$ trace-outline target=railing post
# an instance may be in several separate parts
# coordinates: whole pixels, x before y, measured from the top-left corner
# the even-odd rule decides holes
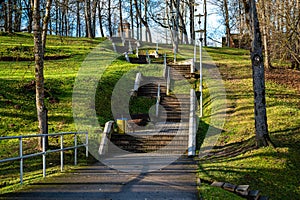
[[[77,165],[77,133],[75,133],[74,136],[74,141],[75,145],[74,143],[75,147],[75,149],[74,152],[75,150],[74,155],[75,153],[74,158],[74,165]]]
[[[139,88],[142,77],[141,71],[140,73],[139,71],[136,75],[136,77],[133,90],[137,92]]]
[[[146,59],[149,65],[150,63],[151,65],[151,61],[148,50],[146,52]]]
[[[159,111],[160,96],[160,83],[158,86],[157,95],[156,108],[156,117],[158,117]]]
[[[19,140],[19,149],[20,163],[20,184],[23,184],[23,148],[22,141],[22,137],[20,137]]]
[[[196,136],[196,128],[195,123],[196,125],[195,110],[196,106],[195,99],[195,93],[194,89],[191,89],[190,92],[190,109],[189,126],[189,131],[188,148],[188,156],[195,156]]]
[[[136,57],[139,58],[139,48],[140,47],[136,46]]]
[[[88,132],[86,132],[86,157],[88,157],[88,151],[89,151],[88,147],[89,143],[88,138]]]
[[[117,52],[117,49],[115,43],[113,42],[112,44],[114,52]]]
[[[166,78],[167,74],[167,66],[166,53],[164,55],[164,64],[163,77]]]
[[[133,54],[132,46],[131,45],[131,41],[129,39],[129,47],[128,52],[129,54]]]
[[[46,156],[45,141],[45,135],[43,135],[42,138],[42,145],[43,159],[43,177],[46,177]]]
[[[60,153],[61,161],[61,173],[63,171],[64,163],[63,147],[63,135],[60,135],[60,139],[61,145],[60,144],[61,149]]]
[[[167,67],[167,92],[166,90],[167,95],[169,95],[170,89],[170,67]]]
[[[203,115],[203,104],[202,106],[203,102],[202,103],[203,99],[203,93],[202,78],[203,80],[202,67],[203,67],[202,64],[202,40],[200,40],[200,47],[199,45],[200,53],[200,67],[199,71],[200,75],[199,87],[200,99],[200,110],[199,117],[201,118]]]

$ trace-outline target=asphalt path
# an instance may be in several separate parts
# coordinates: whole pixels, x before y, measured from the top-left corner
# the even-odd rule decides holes
[[[198,194],[196,177],[197,167],[196,163],[193,159],[182,156],[177,160],[164,168],[150,172],[122,172],[111,168],[100,163],[96,163],[95,165],[77,169],[71,173],[66,173],[60,176],[52,177],[47,177],[44,181],[30,185],[24,190],[14,193],[10,193],[0,196],[0,199],[53,200],[108,200],[187,200],[198,199]]]

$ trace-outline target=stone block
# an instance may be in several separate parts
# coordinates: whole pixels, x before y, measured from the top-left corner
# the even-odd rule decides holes
[[[220,182],[214,181],[211,185],[211,186],[220,187],[222,188],[224,184],[224,182]]]
[[[248,200],[258,200],[260,196],[260,191],[258,190],[250,190],[247,197]]]
[[[228,191],[234,192],[236,188],[236,185],[229,183],[225,183],[223,186],[224,189]]]
[[[269,197],[267,196],[261,196],[260,195],[259,200],[269,200]]]
[[[236,193],[243,196],[247,196],[248,195],[250,186],[248,185],[238,185],[235,190]]]

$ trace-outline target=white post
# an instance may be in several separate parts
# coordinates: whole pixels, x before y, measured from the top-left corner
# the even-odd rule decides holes
[[[88,149],[89,151],[88,144],[89,146],[88,137],[88,131],[86,134],[86,157],[88,157]]]
[[[136,57],[139,58],[139,49],[137,45],[136,50]]]
[[[133,54],[132,46],[131,45],[131,41],[129,39],[129,51],[128,49],[129,53],[129,54]]]
[[[146,54],[148,64],[151,64],[151,62],[148,50],[147,49]]]
[[[20,184],[23,184],[23,148],[22,141],[22,137],[20,137],[19,140],[19,149],[20,163]]]
[[[163,77],[166,78],[167,74],[167,66],[166,53],[164,55],[164,66]]]
[[[43,158],[43,177],[46,177],[46,156],[45,141],[45,137],[47,136],[42,136],[42,144]]]
[[[156,109],[156,116],[157,118],[159,114],[159,110],[160,96],[160,83],[158,86],[157,94]]]
[[[63,159],[64,159],[63,154],[63,135],[60,135],[60,141],[61,145],[60,143],[61,152],[60,150],[61,164],[61,172],[63,172],[63,168],[64,164]]]
[[[194,89],[191,89],[190,92],[190,108],[189,125],[189,130],[188,147],[188,156],[195,156],[196,142],[196,129],[195,125],[196,121],[195,114],[195,93]]]
[[[200,33],[200,48],[199,46],[200,50],[200,71],[199,69],[200,73],[200,81],[199,85],[200,101],[200,112],[199,117],[202,117],[203,115],[203,108],[202,106],[203,102],[202,104],[203,98],[203,93],[202,89],[203,91],[202,82],[203,75],[202,72],[202,42],[203,38],[202,37],[202,33]]]
[[[170,67],[167,67],[167,92],[166,90],[167,95],[169,95],[170,89]]]
[[[140,73],[139,71],[136,75],[136,77],[133,90],[136,91],[138,91],[139,87],[142,77],[141,71]]]
[[[127,62],[130,62],[130,59],[127,52],[125,52],[125,58]]]
[[[74,143],[75,147],[75,152],[74,155],[75,153],[74,158],[74,165],[77,165],[77,133],[75,133],[74,136],[74,141],[75,145]]]
[[[114,42],[112,43],[114,52],[117,52],[116,46]]]

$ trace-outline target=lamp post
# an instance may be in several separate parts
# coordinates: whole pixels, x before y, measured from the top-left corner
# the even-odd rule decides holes
[[[199,25],[199,30],[195,31],[198,32],[200,35],[199,39],[200,41],[199,47],[200,53],[200,61],[199,68],[200,66],[199,72],[200,76],[199,85],[199,91],[200,95],[199,100],[200,101],[199,104],[200,109],[199,113],[199,117],[202,117],[203,115],[203,91],[202,82],[203,77],[202,68],[202,51],[203,39],[203,35],[204,31],[205,30],[201,29],[201,17],[205,16],[201,14],[195,16],[200,18],[199,19],[198,23]]]

